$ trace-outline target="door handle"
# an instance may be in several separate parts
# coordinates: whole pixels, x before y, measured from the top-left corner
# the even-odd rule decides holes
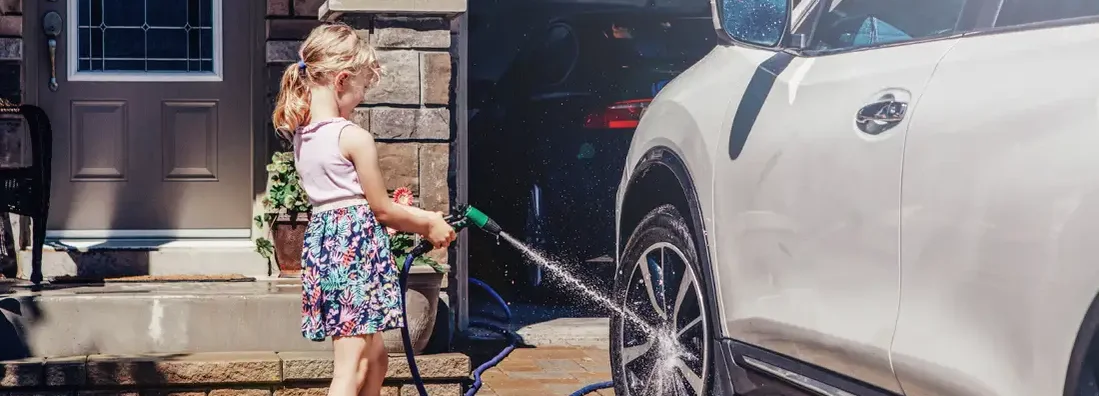
[[[48,84],[48,88],[55,93],[58,89],[58,84],[56,72],[56,61],[57,39],[60,34],[63,30],[63,26],[64,22],[60,14],[56,11],[50,11],[43,16],[42,28],[43,32],[47,39],[47,43],[49,56],[49,70],[50,76]]]
[[[858,111],[856,115],[856,124],[861,131],[873,135],[879,134],[899,124],[906,116],[908,104],[906,102],[898,101],[890,95],[878,101],[865,106]]]

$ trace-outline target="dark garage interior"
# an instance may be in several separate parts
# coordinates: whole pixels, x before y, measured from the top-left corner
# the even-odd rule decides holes
[[[669,81],[707,54],[717,41],[707,0],[561,1],[470,0],[468,16],[467,132],[468,140],[468,201],[492,216],[509,234],[552,259],[583,283],[596,286],[597,292],[606,293],[612,284],[614,268],[614,200],[632,133],[649,101]],[[557,312],[549,315],[601,315],[596,306],[583,306],[574,289],[552,273],[543,270],[507,244],[480,232],[469,237],[469,276],[487,282],[508,301]],[[470,315],[479,315],[479,290],[471,289]]]

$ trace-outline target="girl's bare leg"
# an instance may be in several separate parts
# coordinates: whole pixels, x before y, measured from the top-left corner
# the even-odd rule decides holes
[[[367,337],[367,343],[362,360],[369,362],[364,385],[360,391],[359,396],[379,396],[386,374],[388,366],[388,355],[385,350],[384,343],[384,339],[382,333],[377,333]]]
[[[368,372],[367,360],[362,359],[371,339],[363,336],[352,336],[348,337],[333,337],[334,358],[333,377],[327,396],[355,396],[359,394]]]

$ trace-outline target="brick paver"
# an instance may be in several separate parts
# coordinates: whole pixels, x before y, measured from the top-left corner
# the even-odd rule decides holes
[[[607,381],[611,379],[609,356],[607,350],[558,347],[516,348],[509,356],[498,365],[488,370],[481,376],[484,384],[478,395],[506,396],[568,395],[591,383]],[[614,395],[613,390],[607,389],[589,394],[603,396]]]

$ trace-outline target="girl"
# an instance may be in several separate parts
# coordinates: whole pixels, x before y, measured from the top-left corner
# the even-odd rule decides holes
[[[347,25],[333,24],[316,27],[302,45],[299,62],[284,71],[272,121],[280,134],[293,141],[295,160],[303,188],[314,208],[304,241],[302,281],[303,285],[302,334],[315,342],[332,337],[334,350],[334,372],[328,395],[332,396],[379,395],[388,364],[381,331],[403,327],[397,268],[389,250],[389,241],[385,226],[422,235],[436,247],[446,247],[455,237],[455,231],[443,220],[443,215],[393,203],[389,198],[378,163],[376,148],[371,134],[348,120],[353,109],[363,101],[366,89],[379,80],[379,67],[373,49]]]

